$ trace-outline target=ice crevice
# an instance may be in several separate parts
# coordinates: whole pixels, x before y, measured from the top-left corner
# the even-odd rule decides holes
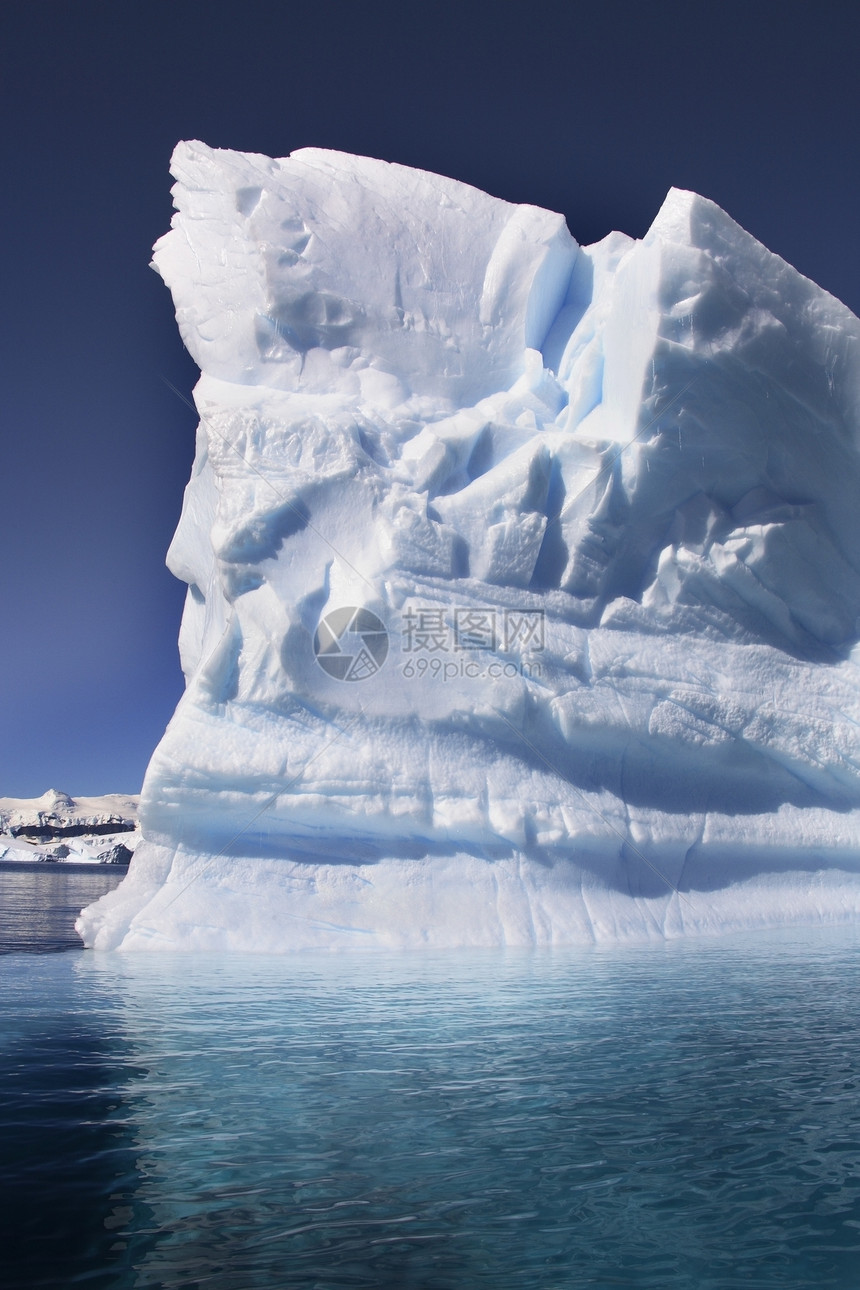
[[[277,160],[187,142],[173,155],[175,216],[152,261],[173,294],[181,336],[199,368],[197,457],[168,560],[189,588],[179,640],[188,689],[150,762],[141,800],[142,841],[122,886],[81,915],[84,942],[100,948],[328,949],[538,944],[713,933],[723,928],[853,917],[860,908],[860,323],[843,305],[768,251],[707,198],[672,189],[642,240],[617,233],[580,248],[559,214],[504,202],[456,181],[385,162],[311,147]]]

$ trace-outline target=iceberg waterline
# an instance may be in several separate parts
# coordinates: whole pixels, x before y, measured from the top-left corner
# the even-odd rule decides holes
[[[146,774],[140,810],[143,839],[122,885],[82,914],[79,932],[95,948],[291,949],[526,944],[641,937],[854,916],[860,907],[860,695],[855,652],[860,633],[860,321],[701,197],[673,189],[641,242],[618,233],[580,249],[558,214],[498,200],[460,183],[380,161],[310,148],[278,160],[181,143],[173,156],[177,213],[153,260],[173,294],[182,338],[200,368],[198,451],[168,565],[190,586],[179,641],[188,688]]]

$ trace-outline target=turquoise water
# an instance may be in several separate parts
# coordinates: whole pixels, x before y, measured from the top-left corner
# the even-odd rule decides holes
[[[175,1287],[418,1290],[558,1290],[595,1285],[714,1290],[745,1287],[860,1287],[860,1064],[858,932],[843,930],[784,933],[623,950],[281,958],[12,954],[0,959],[3,1163],[0,1181],[5,1286]]]

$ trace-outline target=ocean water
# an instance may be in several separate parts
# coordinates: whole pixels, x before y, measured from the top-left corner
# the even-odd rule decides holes
[[[1,1281],[4,1287],[164,1287],[416,1290],[568,1290],[573,1287],[652,1287],[661,1290],[860,1286],[860,932],[836,928],[738,936],[645,948],[358,956],[222,957],[15,952],[0,957]]]
[[[0,861],[0,954],[18,951],[49,953],[81,948],[80,939],[74,929],[74,922],[81,908],[117,886],[126,873],[125,867],[71,864],[60,862],[25,862]]]

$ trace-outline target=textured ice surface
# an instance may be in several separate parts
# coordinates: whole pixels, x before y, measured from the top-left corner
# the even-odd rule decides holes
[[[177,213],[153,260],[173,294],[182,338],[200,367],[198,452],[168,564],[190,586],[179,640],[188,689],[149,767],[140,808],[144,840],[122,885],[82,915],[80,933],[95,947],[293,948],[531,943],[683,932],[853,915],[860,907],[860,694],[853,652],[860,635],[860,322],[839,302],[770,253],[709,200],[673,189],[641,242],[618,233],[580,249],[558,214],[503,202],[452,180],[365,158],[308,148],[280,161],[184,143],[173,156]]]

